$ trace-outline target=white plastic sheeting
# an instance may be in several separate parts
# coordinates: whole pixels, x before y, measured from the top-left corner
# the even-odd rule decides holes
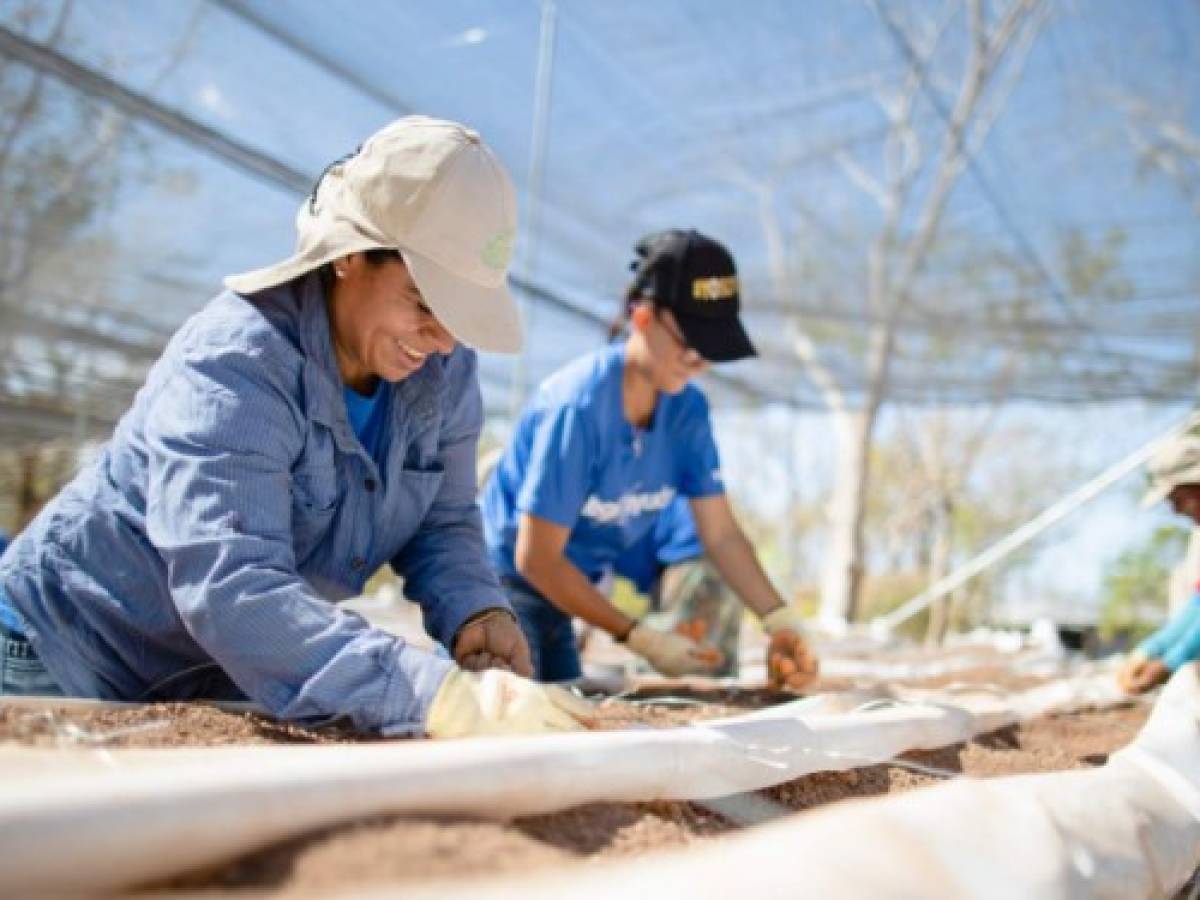
[[[828,630],[812,630],[808,636],[821,661],[821,674],[826,677],[850,679],[858,683],[883,683],[961,675],[976,683],[981,670],[1003,670],[1009,674],[1022,674],[1047,678],[1091,674],[1103,671],[1114,673],[1116,659],[1090,660],[1065,654],[1056,632],[1047,633],[1035,621],[1032,634],[1010,629],[979,628],[968,634],[951,636],[943,647],[933,651],[909,649],[887,637],[877,637],[869,626],[852,625],[843,633]],[[761,686],[766,677],[765,650],[760,641],[754,641],[742,647],[742,665],[736,683],[746,687]]]
[[[1151,717],[1135,741],[1098,769],[981,780],[963,778],[911,793],[844,804],[747,831],[721,842],[719,853],[709,848],[655,856],[589,870],[587,880],[567,874],[463,885],[441,885],[405,890],[406,897],[539,900],[567,896],[584,900],[625,896],[724,898],[734,892],[749,897],[902,898],[1158,898],[1173,895],[1200,864],[1200,684],[1195,663],[1177,673],[1164,690]]]
[[[0,769],[10,777],[0,801],[0,860],[7,889],[19,895],[36,891],[105,890],[154,879],[216,862],[315,828],[381,813],[446,814],[504,817],[550,812],[589,802],[708,799],[759,789],[820,770],[840,770],[883,761],[905,750],[945,746],[1026,716],[1067,703],[1094,704],[1104,694],[1115,700],[1111,680],[1103,676],[1066,683],[1055,696],[1030,692],[1005,699],[989,693],[961,694],[953,705],[932,703],[913,693],[908,702],[860,692],[812,697],[750,715],[678,729],[588,733],[543,737],[308,747],[227,748],[156,751],[51,751],[14,747],[0,749]]]
[[[947,654],[942,658],[902,661],[885,661],[839,657],[835,655],[821,656],[821,672],[825,676],[883,681],[904,680],[941,677],[988,667],[996,668],[1002,665],[1007,670],[1012,672],[1063,671],[1061,657],[1026,651],[1019,655],[1015,652],[1008,655],[1001,662],[985,656],[961,653]]]

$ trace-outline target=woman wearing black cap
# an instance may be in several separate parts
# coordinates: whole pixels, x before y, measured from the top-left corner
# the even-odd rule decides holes
[[[485,536],[489,553],[530,643],[536,677],[548,681],[570,680],[582,674],[571,625],[575,616],[609,632],[666,676],[711,672],[721,664],[721,653],[680,634],[658,632],[625,616],[595,586],[625,549],[638,541],[677,494],[687,497],[706,553],[745,605],[757,613],[770,634],[769,671],[774,685],[800,689],[816,677],[816,662],[802,638],[799,616],[772,587],[734,516],[725,494],[706,399],[690,381],[714,363],[746,358],[756,353],[739,319],[738,282],[733,258],[721,244],[695,231],[668,230],[648,236],[638,244],[635,277],[626,297],[629,337],[556,372],[540,386],[519,421],[513,439],[483,490]]]

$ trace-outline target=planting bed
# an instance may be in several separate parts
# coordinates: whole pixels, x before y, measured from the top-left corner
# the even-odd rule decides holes
[[[1043,717],[940,750],[908,753],[891,762],[848,771],[816,773],[763,791],[701,803],[601,803],[556,813],[501,822],[378,817],[312,833],[209,870],[139,888],[134,894],[316,894],[450,877],[461,880],[569,866],[582,878],[604,861],[703,842],[718,848],[722,837],[750,825],[836,801],[907,790],[961,775],[985,777],[1030,772],[1056,771],[1102,764],[1108,754],[1129,742],[1148,715],[1149,706],[1131,706]],[[202,747],[235,744],[327,743],[369,740],[340,727],[311,732],[248,712],[181,704],[156,704],[128,708],[86,709],[72,706],[0,707],[0,740],[35,746],[154,747]],[[766,690],[711,686],[647,684],[621,699],[600,705],[595,729],[672,727],[707,718],[735,715],[789,698]],[[913,684],[1004,681],[1004,671],[998,666],[985,677],[914,678]],[[1011,676],[1010,690],[1029,685],[1027,676]],[[818,689],[845,689],[849,683],[831,679]]]

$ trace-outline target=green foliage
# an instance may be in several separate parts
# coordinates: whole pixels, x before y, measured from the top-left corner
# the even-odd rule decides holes
[[[1059,247],[1060,267],[1065,275],[1068,289],[1073,296],[1117,303],[1129,299],[1133,291],[1132,285],[1122,269],[1122,254],[1127,238],[1120,228],[1111,228],[1098,239],[1091,241],[1078,230],[1069,231],[1061,238]]]
[[[862,586],[861,613],[860,618],[864,621],[869,621],[896,608],[916,595],[927,586],[926,574],[919,572],[891,572],[864,578]],[[897,633],[918,640],[922,638],[927,628],[929,611],[925,609],[909,618],[897,628]]]
[[[1188,532],[1179,526],[1164,526],[1155,530],[1145,542],[1125,551],[1110,564],[1103,579],[1100,624],[1101,637],[1110,638],[1120,633],[1129,633],[1136,637],[1151,631],[1167,607],[1168,582],[1171,568],[1185,550]]]

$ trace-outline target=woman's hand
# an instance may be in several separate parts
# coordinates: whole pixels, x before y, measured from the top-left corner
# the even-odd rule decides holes
[[[528,645],[512,613],[505,609],[496,608],[487,610],[466,622],[460,629],[453,642],[452,652],[456,662],[464,669],[471,671],[482,671],[493,668],[501,669],[513,672],[524,677],[532,677],[533,671]]]
[[[1147,692],[1169,680],[1171,672],[1161,659],[1154,657],[1148,657],[1135,650],[1117,672],[1117,682],[1121,689],[1130,694],[1139,694]]]
[[[594,705],[559,686],[540,684],[504,671],[477,673],[455,669],[448,674],[432,701],[426,720],[426,732],[433,738],[448,738],[536,734],[584,730],[595,715]]]
[[[798,692],[808,687],[816,680],[819,666],[817,658],[802,636],[800,614],[793,608],[787,605],[776,608],[762,618],[763,624],[770,637],[767,655],[768,688]]]
[[[720,666],[724,657],[718,649],[700,644],[685,635],[659,631],[639,623],[629,633],[625,641],[629,649],[646,659],[655,670],[667,677],[708,674]]]

